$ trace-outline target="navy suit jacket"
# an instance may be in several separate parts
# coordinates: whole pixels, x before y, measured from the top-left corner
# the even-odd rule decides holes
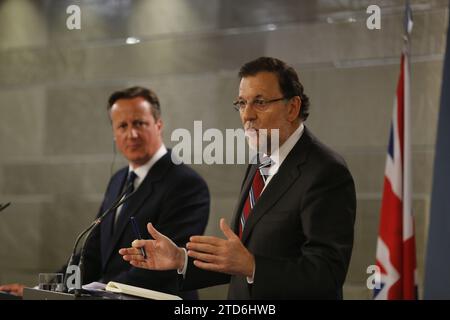
[[[178,287],[176,271],[152,271],[132,267],[128,262],[124,261],[117,251],[121,248],[129,247],[136,238],[130,223],[130,217],[134,216],[143,238],[150,239],[146,226],[149,221],[162,233],[167,236],[180,246],[185,246],[190,236],[204,233],[208,219],[210,203],[209,191],[205,182],[196,172],[184,164],[176,165],[171,161],[171,150],[154,164],[134,195],[129,198],[126,208],[121,212],[113,233],[114,212],[105,217],[99,228],[93,231],[87,243],[83,279],[83,283],[98,281],[106,282],[115,281],[146,288],[180,295],[186,298],[194,298],[189,294],[181,294]],[[102,204],[98,216],[113,205],[122,191],[128,174],[128,167],[120,170],[111,178]]]
[[[323,144],[305,127],[303,134],[286,158],[263,192],[249,216],[242,237],[243,244],[255,257],[255,275],[253,284],[248,284],[245,277],[204,271],[194,266],[190,258],[185,279],[183,283],[184,288],[198,288],[230,282],[228,298],[235,299],[342,299],[342,288],[348,268],[352,250],[356,207],[356,200],[354,182],[343,159]],[[250,165],[247,170],[234,216],[232,226],[237,235],[240,215],[258,165]]]

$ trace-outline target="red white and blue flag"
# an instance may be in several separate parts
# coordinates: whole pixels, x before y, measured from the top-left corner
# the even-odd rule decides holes
[[[380,282],[375,284],[374,298],[382,300],[401,299],[417,299],[416,266],[416,256],[413,215],[411,205],[411,180],[410,113],[409,54],[408,39],[412,27],[411,12],[407,4],[405,24],[405,44],[401,59],[401,67],[393,109],[385,173],[379,232],[376,255],[376,263],[381,273]]]

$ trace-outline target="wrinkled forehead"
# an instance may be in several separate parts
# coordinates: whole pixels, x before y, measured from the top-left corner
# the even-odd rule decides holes
[[[250,99],[258,97],[272,97],[281,94],[281,90],[279,84],[277,76],[275,73],[267,72],[260,72],[254,75],[243,77],[240,82],[239,87],[239,97],[245,99]]]
[[[139,98],[127,99],[120,99],[115,102],[112,107],[110,113],[112,118],[135,117],[141,117],[151,115],[151,110],[152,106],[148,101],[142,98],[138,97]]]
[[[150,108],[152,104],[142,97],[136,97],[134,98],[122,98],[115,101],[112,107],[112,109],[120,109],[129,108],[127,109],[136,108],[143,108],[141,109]]]

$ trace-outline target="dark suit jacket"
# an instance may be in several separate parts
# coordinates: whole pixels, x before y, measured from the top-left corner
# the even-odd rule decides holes
[[[258,200],[246,223],[242,239],[243,244],[255,257],[256,266],[254,284],[249,285],[243,276],[230,276],[223,274],[205,271],[195,267],[190,259],[184,284],[184,288],[197,288],[230,282],[228,298],[236,299],[342,299],[342,288],[347,272],[352,251],[356,205],[356,199],[353,179],[343,159],[316,139],[305,126],[303,135],[288,155]],[[233,224],[234,230],[237,234],[239,220],[257,165],[250,165],[247,170],[236,209]]]
[[[121,214],[113,234],[113,227],[114,213],[109,214],[92,234],[87,243],[83,283],[87,283],[99,280],[103,282],[114,281],[179,295],[176,271],[151,271],[132,267],[117,253],[120,248],[129,247],[136,237],[130,223],[129,217],[134,216],[138,224],[142,238],[150,238],[146,226],[149,221],[161,232],[170,238],[179,246],[184,246],[191,235],[203,234],[208,220],[210,200],[207,186],[204,180],[195,172],[184,164],[176,165],[171,161],[171,153],[169,152],[155,163],[134,195],[130,198],[126,208]],[[128,167],[117,172],[111,179],[107,188],[104,200],[99,211],[99,215],[112,206],[120,194],[128,174]],[[185,298],[192,298],[192,295],[181,295]],[[126,219],[122,219],[122,215],[126,215]]]

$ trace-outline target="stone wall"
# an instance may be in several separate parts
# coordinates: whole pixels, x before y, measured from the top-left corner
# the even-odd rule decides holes
[[[173,146],[170,133],[177,128],[192,130],[194,120],[203,120],[203,128],[239,128],[240,121],[231,104],[238,91],[237,69],[245,62],[262,55],[276,56],[296,67],[311,101],[311,115],[306,124],[326,143],[339,151],[348,162],[356,182],[358,202],[355,245],[350,269],[345,288],[345,297],[349,299],[367,299],[372,295],[365,285],[367,266],[374,263],[386,150],[402,45],[403,0],[370,1],[218,0],[135,0],[68,1],[64,0],[2,0],[0,4],[0,202],[13,201],[12,207],[0,215],[0,283],[20,281],[30,285],[36,283],[37,273],[53,270],[65,262],[76,236],[95,216],[111,173],[125,163],[121,155],[113,156],[111,129],[106,113],[106,99],[113,90],[133,85],[149,86],[156,91],[161,100],[166,145]],[[422,281],[435,138],[447,20],[447,1],[412,1],[415,23],[412,38],[412,64],[411,68],[413,163],[414,183],[413,207],[416,217],[419,277]],[[218,221],[221,216],[230,220],[245,167],[241,165],[192,165],[207,180],[212,194],[212,207],[207,233],[219,235]],[[366,6],[377,3],[382,8],[382,29],[370,31],[366,27]],[[71,4],[79,4],[82,14],[82,30],[66,29],[66,7]],[[226,286],[201,290],[201,298],[226,298]],[[127,45],[126,37],[139,37],[140,43]]]

